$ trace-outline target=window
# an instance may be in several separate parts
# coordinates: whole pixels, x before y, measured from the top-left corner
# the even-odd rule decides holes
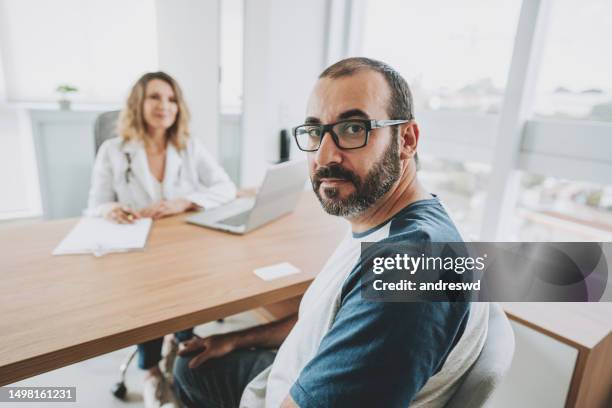
[[[476,162],[463,162],[437,158],[427,155],[420,155],[419,159],[420,167],[418,174],[419,179],[428,191],[437,195],[441,200],[464,238],[470,240],[475,240],[479,237],[482,220],[482,214],[485,203],[487,182],[489,178],[490,166]]]
[[[489,1],[485,0],[454,1],[448,0],[420,1],[416,0],[369,0],[366,7],[362,51],[363,55],[385,61],[398,70],[410,84],[414,94],[416,109],[455,109],[467,111],[498,112],[501,106],[513,45],[520,5],[520,0]]]
[[[612,54],[610,50],[610,38],[612,38],[612,3],[608,0],[591,0],[587,2],[576,0],[557,0],[552,3],[550,19],[544,48],[534,109],[536,114],[547,117],[567,118],[606,121],[612,121]]]
[[[60,98],[55,91],[58,85],[67,84],[77,87],[80,91],[70,98],[76,102],[97,103],[121,103],[134,82],[143,72],[157,69],[157,41],[155,23],[155,0],[119,0],[93,1],[65,0],[5,0],[0,3],[0,43],[2,47],[7,99],[11,102],[51,102]]]
[[[612,187],[593,183],[572,181],[523,172],[521,179],[521,186],[515,216],[516,220],[512,238],[522,241],[610,241],[612,237]]]
[[[489,113],[499,113],[502,104],[514,41],[521,0],[507,0],[495,2],[476,0],[458,2],[447,0],[421,1],[411,0],[369,0],[364,11],[362,54],[388,63],[400,72],[409,83],[414,95],[416,116],[423,133],[423,143],[438,141],[437,147],[421,149],[419,177],[429,192],[437,193],[466,239],[478,239],[480,232],[490,170],[490,166],[480,153],[490,151],[497,131],[497,121]],[[456,111],[478,113],[464,118],[452,112],[434,112],[430,114],[424,111]],[[460,149],[447,148],[458,143],[464,143]],[[478,154],[471,151],[474,144],[478,145]],[[438,149],[442,144],[446,149]]]

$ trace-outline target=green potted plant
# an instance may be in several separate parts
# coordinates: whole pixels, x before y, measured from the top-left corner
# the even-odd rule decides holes
[[[74,86],[67,84],[63,84],[56,87],[56,92],[60,94],[59,105],[61,110],[70,110],[71,102],[68,98],[69,94],[78,92],[78,88]]]

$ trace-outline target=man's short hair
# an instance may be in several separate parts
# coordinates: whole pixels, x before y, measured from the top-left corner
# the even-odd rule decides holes
[[[382,74],[385,78],[389,86],[391,92],[391,96],[387,110],[390,119],[413,119],[413,98],[408,84],[404,78],[394,69],[384,62],[364,57],[354,57],[341,60],[335,63],[326,69],[320,74],[319,78],[329,78],[334,79],[353,75],[361,71],[369,69]]]
[[[394,69],[386,63],[373,59],[362,57],[351,57],[337,62],[325,69],[319,76],[320,79],[325,78],[329,78],[334,79],[353,75],[364,70],[372,70],[383,75],[390,89],[391,95],[387,108],[387,113],[390,119],[414,119],[413,102],[413,97],[409,86],[406,80]],[[397,128],[393,127],[392,133],[397,136]],[[418,158],[415,151],[415,160],[418,168]]]

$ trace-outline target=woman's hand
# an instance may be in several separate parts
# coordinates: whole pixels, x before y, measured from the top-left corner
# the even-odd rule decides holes
[[[212,358],[216,358],[221,357],[233,351],[236,347],[235,338],[231,333],[226,334],[214,335],[206,338],[195,337],[179,345],[178,355],[183,356],[200,351],[189,361],[189,368],[193,369],[199,366],[206,361]]]
[[[194,204],[188,200],[180,198],[175,200],[162,201],[151,206],[143,209],[139,212],[140,217],[157,219],[172,215],[181,213],[194,208]]]
[[[132,224],[135,220],[140,218],[139,214],[133,210],[126,206],[118,204],[112,207],[105,213],[104,217],[108,220],[121,224]]]

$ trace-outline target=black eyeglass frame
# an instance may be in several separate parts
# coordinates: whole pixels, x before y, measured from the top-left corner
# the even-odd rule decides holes
[[[304,124],[294,127],[292,130],[293,135],[297,145],[300,150],[306,152],[315,152],[319,150],[323,140],[323,137],[328,133],[331,135],[332,139],[337,147],[342,150],[352,150],[362,148],[366,146],[368,142],[370,133],[374,129],[388,127],[410,122],[412,119],[385,120],[355,119],[348,119],[329,124]],[[344,147],[340,146],[339,138],[337,134],[333,131],[333,127],[341,123],[349,123],[352,122],[356,122],[363,123],[366,130],[366,134],[362,145],[355,147]],[[322,133],[321,135],[319,144],[316,149],[303,149],[298,142],[297,130],[305,126],[321,128]]]

